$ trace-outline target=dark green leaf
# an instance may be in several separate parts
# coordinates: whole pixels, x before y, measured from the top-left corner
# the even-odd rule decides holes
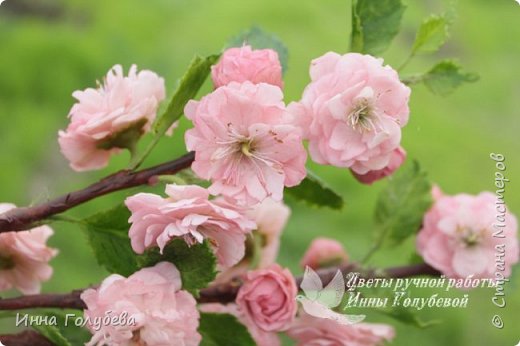
[[[385,51],[399,31],[401,19],[405,8],[401,0],[352,0],[352,23],[351,50],[357,52],[379,55]]]
[[[449,23],[445,16],[433,15],[424,20],[416,35],[415,41],[412,50],[412,54],[423,53],[431,53],[437,51],[445,42],[448,36],[448,29]]]
[[[213,281],[216,275],[216,259],[211,248],[207,242],[188,246],[184,240],[180,239],[175,239],[168,244],[164,249],[163,254],[160,254],[158,248],[149,249],[143,256],[140,256],[138,260],[140,267],[145,267],[152,266],[159,262],[164,261],[174,263],[181,273],[182,283],[183,289],[187,290],[196,295],[199,289],[207,287],[210,282]]]
[[[56,318],[57,324],[56,326],[59,332],[70,344],[75,345],[83,345],[91,339],[92,335],[87,329],[80,326],[76,326],[75,323],[76,319],[84,318],[82,311],[78,311],[70,312],[67,319],[67,313],[59,311],[53,310],[52,312],[46,313],[47,316]]]
[[[412,164],[399,170],[389,181],[388,185],[380,194],[377,201],[375,213],[375,221],[378,233],[378,237],[392,245],[398,244],[418,231],[422,222],[423,216],[430,206],[432,202],[431,191],[431,186],[426,176],[426,173],[421,170],[417,162],[414,160]]]
[[[107,269],[110,273],[116,273],[127,276],[133,273],[138,269],[135,254],[131,247],[128,231],[130,226],[128,222],[130,215],[130,211],[122,204],[112,209],[98,213],[82,220],[90,244],[93,250],[98,263]]]
[[[158,117],[153,127],[155,133],[159,136],[164,135],[171,125],[181,117],[184,112],[184,108],[188,101],[194,98],[209,74],[211,65],[213,65],[218,59],[220,55],[211,55],[205,58],[198,56],[194,57],[188,69],[181,79],[175,92],[171,99],[166,111],[162,115]]]
[[[225,314],[201,313],[199,331],[202,336],[201,346],[252,346],[256,345],[254,341],[244,325],[242,325],[233,315]]]
[[[298,200],[304,201],[311,205],[319,207],[328,207],[334,209],[341,209],[343,206],[343,200],[341,196],[326,185],[319,177],[308,171],[307,176],[298,186],[286,189],[285,191],[286,195],[290,196]]]
[[[49,340],[56,346],[72,346],[66,338],[62,335],[57,327],[52,325],[39,325],[36,324],[32,325],[33,330],[34,329]]]
[[[267,48],[275,50],[277,52],[284,72],[287,70],[288,62],[288,51],[286,47],[282,41],[276,36],[271,34],[264,31],[260,28],[255,26],[248,30],[243,32],[230,40],[228,47],[240,47],[246,44],[250,45],[256,49],[267,49]]]
[[[459,64],[451,60],[444,60],[435,65],[423,78],[423,82],[431,92],[444,96],[451,93],[463,83],[469,83],[478,81],[479,77],[477,74],[473,73],[464,72]]]

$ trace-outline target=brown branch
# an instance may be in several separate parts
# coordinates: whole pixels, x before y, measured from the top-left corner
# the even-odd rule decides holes
[[[4,299],[0,299],[0,310],[16,310],[34,308],[58,308],[63,309],[68,308],[81,310],[86,308],[85,303],[79,298],[83,290],[76,290],[72,292],[64,294],[43,294]],[[335,267],[317,270],[317,272],[325,286],[332,279],[338,269],[345,275],[352,272],[360,271],[362,277],[367,278],[381,276],[376,273],[385,273],[384,277],[403,278],[421,275],[436,276],[441,275],[438,271],[428,265],[423,263],[423,264],[389,268],[382,271],[373,271],[375,270],[362,271],[358,264],[351,264],[340,267]],[[212,286],[201,290],[198,299],[198,303],[208,303],[212,302],[229,303],[234,301],[241,284],[240,279],[233,279],[228,283]],[[302,276],[295,278],[298,286],[301,284]]]
[[[3,214],[0,214],[0,232],[19,231],[31,228],[34,224],[52,216],[61,213],[78,205],[109,193],[137,186],[150,184],[152,178],[156,176],[176,173],[191,166],[194,159],[194,153],[191,152],[179,158],[156,166],[139,171],[122,170],[112,175],[108,176],[93,184],[83,189],[73,192],[67,194],[36,206],[15,208]]]
[[[28,330],[17,334],[12,334],[0,335],[0,342],[7,346],[53,346],[54,344],[42,335],[35,331]]]

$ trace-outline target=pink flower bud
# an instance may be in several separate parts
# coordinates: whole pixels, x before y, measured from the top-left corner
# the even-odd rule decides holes
[[[236,300],[240,313],[244,314],[250,321],[264,331],[272,332],[285,330],[290,326],[294,319],[296,314],[297,308],[296,296],[298,291],[296,284],[292,275],[288,269],[282,269],[278,264],[274,264],[266,268],[248,272],[245,277],[245,280],[238,293]]]
[[[356,179],[362,183],[366,184],[370,184],[383,178],[393,174],[404,162],[406,158],[406,151],[401,147],[399,147],[393,151],[393,152],[387,166],[380,170],[370,171],[365,174],[361,175],[356,173],[353,170],[352,173]]]
[[[325,266],[337,265],[348,261],[348,256],[343,247],[342,244],[333,239],[319,237],[313,240],[303,257],[300,263],[301,268],[308,266],[315,269]]]
[[[223,54],[220,60],[216,65],[212,66],[211,73],[213,82],[216,88],[226,85],[232,82],[236,82],[240,83],[248,81],[254,84],[263,83],[271,84],[283,88],[282,73],[282,69],[277,52],[271,49],[253,49],[247,45],[239,48],[229,48]]]

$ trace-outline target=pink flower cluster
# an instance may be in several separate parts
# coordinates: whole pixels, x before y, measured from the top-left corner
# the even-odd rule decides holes
[[[289,110],[303,129],[309,141],[309,151],[312,158],[317,163],[349,168],[361,182],[370,183],[393,172],[404,160],[404,151],[398,152],[401,136],[401,129],[408,121],[409,112],[408,103],[411,90],[400,81],[397,72],[388,66],[383,66],[382,60],[371,56],[352,53],[342,55],[330,52],[312,61],[310,69],[311,82],[306,88],[300,101],[289,104]]]
[[[216,88],[235,82],[241,83],[249,81],[255,84],[262,83],[271,84],[283,88],[282,69],[280,61],[277,52],[271,49],[257,49],[253,50],[248,44],[242,47],[226,49],[218,63],[212,67],[211,74],[213,82]]]
[[[439,189],[435,187],[434,192],[435,203],[423,218],[423,226],[417,237],[417,250],[427,263],[451,278],[465,278],[471,275],[475,278],[495,278],[496,254],[498,248],[504,259],[504,276],[509,276],[513,265],[519,261],[519,246],[517,236],[518,225],[515,216],[509,213],[503,203],[497,203],[497,196],[489,192],[483,192],[476,196],[465,194],[460,194],[453,196],[443,195]]]
[[[115,65],[108,73],[105,79],[105,83],[97,89],[88,88],[82,91],[74,91],[73,96],[79,101],[72,108],[69,115],[70,123],[65,131],[59,131],[59,143],[63,154],[69,161],[72,168],[77,171],[83,171],[99,169],[107,165],[112,154],[119,152],[121,148],[131,149],[139,137],[150,128],[150,124],[155,118],[159,102],[165,98],[164,80],[152,71],[144,70],[138,73],[135,64],[130,68],[129,75],[125,78],[121,65]]]
[[[53,272],[53,268],[47,263],[57,254],[57,250],[51,248],[46,245],[48,238],[53,235],[53,230],[47,226],[39,226],[27,231],[0,233],[0,291],[2,291],[14,288],[27,295],[39,293],[41,288],[41,282],[49,280]],[[15,208],[15,205],[7,203],[0,203],[0,214],[4,213],[11,209]]]
[[[199,323],[199,313],[196,307],[196,302],[192,295],[180,289],[182,285],[180,274],[176,267],[171,263],[161,262],[150,268],[144,268],[127,278],[114,274],[106,278],[98,289],[89,289],[82,293],[81,298],[85,303],[87,307],[84,313],[87,321],[91,321],[87,326],[94,335],[87,346],[98,346],[107,345],[116,346],[139,345],[169,346],[174,345],[196,346],[200,343],[201,337],[197,330]],[[92,321],[101,320],[108,314],[112,316],[121,316],[128,314],[127,323],[110,323],[96,326]]]
[[[195,185],[180,186],[176,185],[166,185],[166,192],[169,197],[164,198],[158,195],[147,193],[141,193],[127,198],[125,203],[132,213],[129,220],[132,224],[129,231],[132,247],[136,253],[142,254],[147,248],[158,246],[161,252],[170,240],[176,238],[183,238],[188,245],[202,242],[209,238],[221,267],[230,267],[242,259],[245,253],[245,243],[246,235],[256,228],[256,224],[245,215],[245,211],[228,203],[223,199],[209,200],[209,194],[207,190]]]
[[[234,82],[217,89],[199,101],[190,101],[185,108],[185,114],[194,123],[194,128],[186,132],[185,139],[188,150],[195,151],[195,160],[191,168],[200,177],[211,181],[210,192],[215,195],[222,194],[249,206],[258,203],[269,197],[278,201],[282,199],[284,186],[294,186],[299,184],[306,175],[305,163],[306,155],[299,129],[291,123],[291,116],[286,110],[281,89],[275,86],[263,83],[255,84],[248,81],[241,84]]]

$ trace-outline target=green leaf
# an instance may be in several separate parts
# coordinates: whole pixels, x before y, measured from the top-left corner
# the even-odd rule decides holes
[[[35,324],[31,326],[34,329],[42,335],[44,336],[51,341],[54,345],[59,346],[72,346],[66,338],[62,335],[57,327],[52,325],[39,325]]]
[[[413,163],[404,169],[401,169],[392,177],[387,186],[380,194],[377,201],[375,213],[375,222],[381,242],[386,241],[392,245],[399,244],[419,230],[424,215],[431,205],[432,201],[431,192],[431,185],[428,180],[425,172],[421,170],[418,163],[414,160]]]
[[[447,18],[444,16],[432,15],[424,20],[417,33],[415,39],[412,49],[412,54],[425,53],[432,53],[436,51],[445,43],[448,36],[448,30],[449,24]]]
[[[405,8],[401,0],[352,0],[352,21],[351,50],[357,52],[378,55],[385,51],[399,31],[401,19],[404,12]]]
[[[68,318],[66,313],[61,311],[52,310],[52,311],[45,314],[47,316],[56,318],[57,323],[56,327],[61,335],[72,345],[83,345],[91,339],[92,335],[87,329],[80,326],[75,326],[75,320],[80,318],[84,318],[82,311],[77,311],[71,312]]]
[[[288,50],[284,43],[275,35],[265,32],[260,28],[255,26],[241,33],[237,36],[232,38],[227,47],[240,47],[246,44],[250,45],[256,49],[267,49],[267,48],[275,50],[278,54],[283,72],[286,72],[288,64]]]
[[[297,200],[305,201],[307,204],[319,207],[327,207],[333,209],[342,209],[344,203],[343,198],[329,187],[317,176],[308,170],[307,177],[298,186],[292,187],[285,190],[286,195],[290,196]]]
[[[225,314],[201,313],[199,331],[202,336],[201,346],[252,346],[256,345],[254,341],[245,326],[240,323],[233,315]]]
[[[453,92],[457,88],[464,83],[471,83],[479,80],[479,74],[464,72],[459,64],[451,60],[444,60],[435,65],[430,71],[425,74],[422,80],[426,86],[432,93],[445,96]]]
[[[112,209],[95,214],[81,221],[81,223],[85,228],[89,243],[93,250],[98,263],[112,273],[116,273],[127,276],[133,273],[138,269],[135,254],[131,247],[128,231],[130,226],[128,220],[130,216],[130,212],[125,205],[121,204]]]
[[[377,309],[375,310],[398,321],[405,324],[413,326],[418,328],[423,329],[436,325],[441,322],[437,320],[426,321],[422,321],[419,317],[416,312],[411,310],[410,308],[406,308],[401,306],[398,306],[388,310]]]
[[[153,248],[147,251],[144,255],[139,257],[138,261],[140,267],[145,267],[152,266],[159,262],[166,261],[175,264],[181,274],[183,289],[187,290],[194,295],[198,295],[198,290],[207,287],[209,283],[215,279],[216,275],[216,259],[211,248],[207,242],[190,246],[189,247],[183,239],[175,239],[166,245],[161,255],[158,248]]]
[[[190,100],[194,98],[204,83],[210,71],[211,66],[217,61],[220,55],[212,55],[205,57],[195,56],[192,60],[188,69],[182,77],[174,94],[171,99],[166,111],[160,116],[156,120],[153,127],[155,133],[159,136],[164,135],[171,125],[183,115],[185,106],[188,102]]]

